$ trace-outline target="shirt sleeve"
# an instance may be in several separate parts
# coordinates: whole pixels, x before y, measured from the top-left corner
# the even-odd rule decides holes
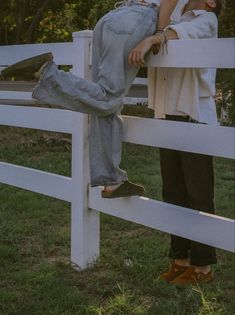
[[[204,14],[200,14],[190,21],[188,21],[180,22],[179,24],[171,25],[167,28],[174,30],[177,34],[179,39],[201,39],[212,38],[217,37],[218,29],[218,22],[217,18],[215,14],[211,12],[207,12]]]

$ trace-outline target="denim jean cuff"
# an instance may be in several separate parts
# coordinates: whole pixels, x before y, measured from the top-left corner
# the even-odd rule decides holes
[[[202,258],[198,259],[197,257],[190,257],[190,263],[191,265],[200,266],[205,266],[215,264],[217,264],[217,258],[215,257]]]
[[[188,250],[182,251],[177,251],[177,252],[172,250],[171,248],[169,252],[169,257],[173,259],[188,259],[189,257],[189,252]]]

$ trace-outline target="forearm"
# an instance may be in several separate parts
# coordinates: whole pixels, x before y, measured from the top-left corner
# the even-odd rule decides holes
[[[165,32],[154,35],[146,38],[137,45],[130,53],[128,57],[128,62],[129,64],[137,67],[144,66],[145,62],[144,57],[147,52],[152,48],[153,50],[156,45],[160,47],[167,41],[173,39],[178,39],[178,35],[177,34],[174,30],[169,29],[165,31]]]
[[[170,24],[170,18],[173,11],[178,1],[179,0],[162,0],[162,2],[160,8],[158,23],[157,25],[157,29],[163,30],[164,28]]]

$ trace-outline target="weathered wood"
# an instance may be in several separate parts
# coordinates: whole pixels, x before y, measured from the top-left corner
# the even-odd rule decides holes
[[[0,81],[0,91],[5,91],[3,92],[12,91],[19,91],[28,92],[32,92],[33,89],[35,85],[35,82],[17,81]],[[1,95],[0,98],[1,100]]]

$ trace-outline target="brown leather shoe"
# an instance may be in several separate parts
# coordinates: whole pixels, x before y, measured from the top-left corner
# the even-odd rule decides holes
[[[6,79],[6,78],[10,78],[14,77],[16,81],[17,80],[35,80],[35,78],[34,74],[46,63],[53,60],[53,56],[52,53],[46,53],[44,54],[38,55],[31,58],[28,58],[18,62],[8,67],[1,71],[1,76]]]
[[[168,270],[160,275],[159,278],[160,280],[164,280],[165,281],[170,282],[184,273],[189,267],[185,266],[181,266],[173,262]]]
[[[204,283],[208,283],[212,281],[214,277],[211,271],[210,272],[206,274],[198,272],[196,272],[194,267],[189,267],[185,272],[170,282],[171,284],[178,285],[192,285],[196,286],[197,284]]]
[[[139,196],[143,196],[145,192],[144,186],[138,185],[127,180],[126,180],[116,189],[112,191],[108,191],[104,190],[102,192],[102,197],[105,198],[116,198],[120,197]]]

